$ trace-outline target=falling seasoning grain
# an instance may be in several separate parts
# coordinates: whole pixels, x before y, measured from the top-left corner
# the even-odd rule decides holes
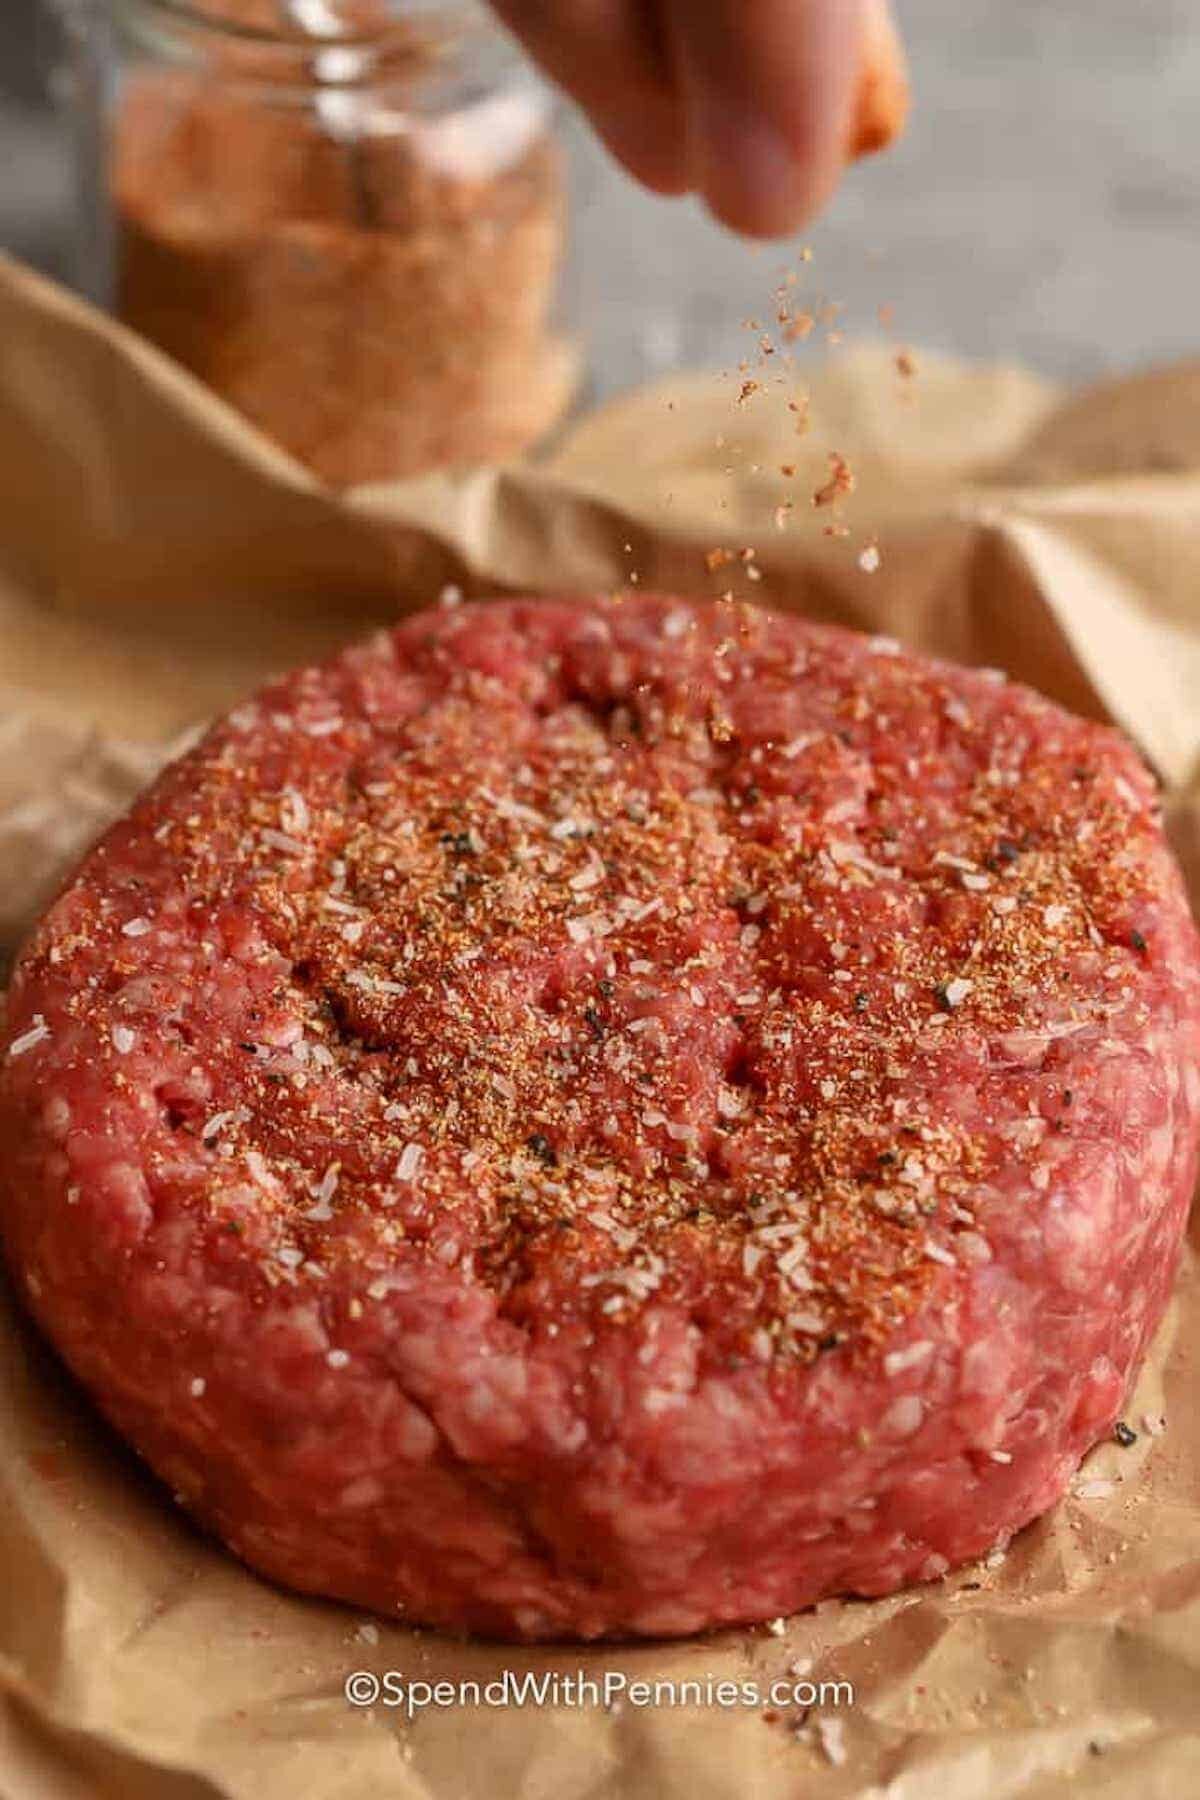
[[[828,456],[830,475],[826,483],[814,491],[812,501],[814,508],[820,508],[833,505],[854,492],[857,481],[845,457],[840,452],[830,452]]]

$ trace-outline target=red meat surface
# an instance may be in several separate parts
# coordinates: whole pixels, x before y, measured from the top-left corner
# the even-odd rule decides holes
[[[1109,1428],[1167,1299],[1196,1168],[1200,1107],[1200,952],[1146,769],[1122,738],[1002,679],[903,654],[896,645],[737,605],[636,598],[443,607],[274,686],[239,708],[166,773],[86,859],[19,959],[0,1059],[0,1222],[26,1302],[97,1402],[193,1514],[254,1567],[287,1584],[425,1623],[529,1639],[679,1633],[786,1613],[831,1593],[882,1594],[986,1551],[1057,1500],[1086,1449]]]

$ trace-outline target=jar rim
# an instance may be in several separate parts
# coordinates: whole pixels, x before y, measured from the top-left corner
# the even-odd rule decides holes
[[[350,19],[337,17],[346,0],[274,0],[279,24],[261,24],[237,17],[228,0],[108,0],[113,12],[156,17],[185,31],[204,32],[251,44],[293,51],[333,46],[370,46],[384,44],[393,33],[419,31],[430,45],[490,30],[489,24],[477,0],[385,0],[388,14],[375,25],[356,24]]]

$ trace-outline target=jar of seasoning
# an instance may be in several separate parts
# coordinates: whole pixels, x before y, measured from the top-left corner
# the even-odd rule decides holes
[[[503,461],[536,444],[565,413],[577,383],[578,352],[563,330],[558,300],[566,227],[566,182],[548,93],[512,44],[476,5],[397,0],[59,0],[69,11],[81,202],[81,284],[333,487],[394,479],[453,464]]]

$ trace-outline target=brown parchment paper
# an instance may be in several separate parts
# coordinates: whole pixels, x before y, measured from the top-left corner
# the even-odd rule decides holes
[[[315,653],[456,583],[469,593],[653,584],[708,595],[730,583],[704,566],[706,548],[754,546],[761,583],[733,570],[737,591],[1011,671],[1086,714],[1113,717],[1135,736],[1163,779],[1175,842],[1200,896],[1200,368],[1179,369],[1067,399],[1020,370],[971,368],[923,356],[917,381],[899,381],[889,351],[863,349],[811,373],[811,433],[799,440],[781,392],[739,407],[731,379],[680,378],[586,419],[546,463],[332,496],[147,347],[17,266],[0,260],[0,945],[9,950],[66,866],[191,728],[271,670]],[[445,1640],[274,1591],[197,1535],[106,1430],[7,1303],[0,1305],[0,1796],[8,1800],[788,1800],[801,1796],[955,1800],[1200,1793],[1200,1424],[1193,1405],[1200,1348],[1200,1288],[1189,1260],[1171,1313],[1126,1410],[1138,1441],[1094,1450],[1079,1494],[1016,1539],[1005,1557],[880,1603],[830,1602],[772,1632],[731,1633],[683,1644],[527,1651]],[[342,1684],[358,1668],[431,1680],[621,1670],[631,1679],[771,1679],[810,1658],[809,1679],[852,1682],[856,1703],[766,1723],[756,1710],[707,1707],[429,1709],[411,1726],[397,1710],[349,1708]],[[828,539],[806,501],[836,447],[858,473],[848,540]],[[877,536],[879,572],[860,571],[856,551]],[[772,513],[791,494],[798,504],[781,531]]]

